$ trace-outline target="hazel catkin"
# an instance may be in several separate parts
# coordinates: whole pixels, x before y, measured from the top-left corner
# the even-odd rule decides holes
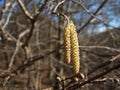
[[[65,59],[67,63],[70,63],[71,59],[71,50],[70,37],[70,30],[71,28],[69,24],[68,24],[64,30],[64,38],[63,36],[64,40],[64,51]]]
[[[80,64],[79,50],[79,46],[78,39],[77,35],[76,28],[72,21],[69,22],[71,28],[70,31],[70,35],[71,49],[71,57],[73,65],[74,72],[77,74],[79,72]]]
[[[68,24],[64,30],[64,49],[65,59],[67,63],[71,63],[70,62],[72,59],[73,69],[75,73],[75,74],[79,73],[80,64],[79,49],[78,37],[77,36],[76,28],[72,21],[69,21]]]

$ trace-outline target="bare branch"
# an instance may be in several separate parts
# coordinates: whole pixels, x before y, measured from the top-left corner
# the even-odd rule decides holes
[[[33,20],[33,16],[31,15],[30,14],[27,10],[23,3],[22,4],[22,0],[17,0],[18,3],[24,13],[29,20]]]
[[[53,13],[57,13],[57,11],[58,7],[62,5],[66,0],[63,0],[57,4],[53,11]]]
[[[119,82],[120,80],[120,78],[109,78],[111,77],[107,78],[97,79],[91,82],[92,83],[96,83],[94,84],[99,83],[100,83],[108,81],[111,81],[113,83]]]
[[[82,30],[90,23],[93,18],[95,18],[102,22],[103,23],[108,26],[112,26],[110,25],[109,25],[102,20],[100,19],[96,16],[97,14],[106,3],[108,0],[104,0],[98,8],[94,13],[90,13],[88,9],[82,4],[79,2],[75,0],[70,0],[77,4],[81,6],[83,9],[84,10],[89,14],[91,15],[90,19],[77,31],[78,33]]]
[[[12,40],[16,42],[17,42],[17,39],[11,34],[7,31],[2,28],[2,26],[0,26],[0,32],[3,37],[3,40],[13,41]]]
[[[18,39],[16,43],[16,48],[11,58],[9,65],[8,71],[10,71],[11,68],[15,59],[15,57],[18,51],[22,44],[22,42],[20,41],[29,31],[30,30],[26,30],[20,34]]]
[[[56,52],[60,49],[61,49],[61,46],[59,46],[59,47],[51,51],[46,53],[47,54],[35,56],[31,57],[26,60],[25,60],[24,64],[23,64],[19,66],[17,66],[19,67],[14,70],[10,72],[12,73],[15,74],[17,74],[18,71],[22,72],[20,71],[24,69],[25,69],[25,68],[30,66],[34,64],[35,62],[44,58],[47,56],[48,56]],[[10,75],[8,74],[2,74],[1,73],[0,78],[4,78]]]
[[[59,16],[63,16],[67,21],[68,22],[69,22],[69,18],[67,17],[68,16],[62,13],[57,11],[57,10],[61,5],[65,3],[66,0],[62,0],[62,1],[58,3],[55,7],[52,12],[53,14],[57,14]]]
[[[84,85],[88,83],[92,83],[90,82],[93,81],[101,77],[102,76],[106,75],[107,74],[112,71],[117,69],[120,68],[120,62],[119,64],[112,67],[99,74],[98,74],[93,77],[82,83],[73,84],[73,85],[65,89],[68,90],[74,90],[78,88],[80,88]]]
[[[105,66],[106,66],[118,59],[120,59],[120,54],[117,55],[108,61],[105,62],[99,65],[95,68],[93,70],[89,71],[87,75],[89,75],[93,73],[99,69],[104,67]]]
[[[101,46],[80,46],[79,45],[80,49],[85,49],[83,50],[88,49],[103,49],[114,52],[118,52],[119,54],[120,50],[119,49],[111,48],[113,47]]]
[[[12,6],[9,13],[6,21],[2,28],[3,28],[3,31],[9,22],[10,18],[12,14],[12,12],[15,6],[16,6],[16,2],[15,1],[12,5]]]
[[[43,4],[41,8],[39,8],[39,13],[35,13],[34,17],[30,16],[30,15],[23,4],[20,0],[17,0],[22,9],[25,14],[30,20],[32,25],[31,26],[28,37],[27,36],[26,40],[22,46],[22,47],[25,51],[26,55],[29,56],[30,55],[27,55],[29,53],[28,48],[29,41],[30,41],[33,34],[34,29],[36,20],[37,20],[38,16],[40,12],[41,11],[42,11],[48,0],[46,0],[44,4]],[[28,57],[27,56],[27,58],[28,58]]]

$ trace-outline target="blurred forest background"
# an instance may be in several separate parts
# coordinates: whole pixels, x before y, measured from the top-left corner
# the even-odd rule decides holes
[[[120,90],[120,71],[119,66],[120,68],[120,0],[0,0],[0,90],[61,90],[59,89],[66,90],[71,90],[66,87],[73,89],[74,90]],[[72,85],[61,86],[60,83],[55,77],[68,77],[74,75],[72,68],[72,64],[66,64],[64,59],[63,44],[63,31],[66,25],[66,20],[61,16],[56,14],[61,13],[69,17],[73,21],[76,26],[78,34],[80,49],[81,65],[80,70],[85,76],[85,78],[76,83],[73,82]],[[78,84],[80,83],[84,83],[83,85]],[[53,11],[56,9],[55,13]],[[83,82],[89,81],[86,83]],[[74,89],[71,88],[75,87]],[[93,80],[90,79],[93,78]]]

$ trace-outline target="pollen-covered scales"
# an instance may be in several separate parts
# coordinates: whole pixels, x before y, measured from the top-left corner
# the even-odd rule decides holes
[[[68,63],[70,63],[70,60],[72,60],[74,72],[77,73],[79,72],[80,64],[79,49],[78,39],[77,35],[76,28],[72,21],[71,21],[69,22],[68,23],[68,24],[65,29],[64,32],[64,43],[65,51],[64,49],[65,53],[65,58]]]
[[[70,30],[71,28],[69,24],[68,24],[65,29],[64,32],[64,49],[65,59],[67,63],[70,63],[71,59],[71,54],[70,56],[71,52],[71,48],[70,37]]]

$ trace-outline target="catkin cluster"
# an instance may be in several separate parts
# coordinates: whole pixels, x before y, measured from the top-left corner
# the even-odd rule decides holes
[[[79,49],[78,39],[77,35],[76,28],[72,21],[71,21],[67,23],[69,24],[65,27],[64,34],[64,45],[65,59],[67,63],[70,63],[71,59],[72,60],[74,72],[77,74],[79,72],[80,64]]]

